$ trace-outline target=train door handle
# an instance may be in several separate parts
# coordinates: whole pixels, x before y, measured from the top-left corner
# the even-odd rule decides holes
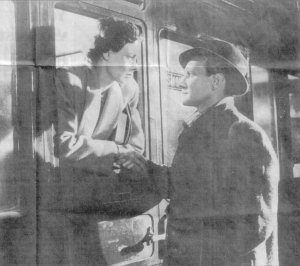
[[[153,229],[150,227],[148,227],[145,236],[137,243],[133,245],[125,247],[120,251],[120,253],[122,256],[127,255],[130,253],[134,253],[141,252],[144,248],[144,243],[145,243],[149,246],[153,241]]]

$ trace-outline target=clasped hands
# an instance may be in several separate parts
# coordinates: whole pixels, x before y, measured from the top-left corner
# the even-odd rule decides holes
[[[118,151],[118,153],[116,157],[116,163],[120,165],[122,167],[133,171],[143,176],[147,176],[147,160],[144,158],[145,157],[136,151],[135,151],[133,147],[127,144],[125,145],[117,145]]]

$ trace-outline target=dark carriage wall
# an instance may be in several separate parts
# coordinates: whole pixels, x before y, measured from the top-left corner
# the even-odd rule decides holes
[[[297,58],[299,59],[299,1],[293,0],[189,0],[185,0],[183,5],[182,0],[161,0],[153,2],[152,8],[148,10],[156,20],[163,20],[168,19],[170,24],[174,24],[179,32],[192,34],[195,36],[201,36],[205,35],[214,36],[226,40],[230,42],[250,48],[252,60],[256,65],[261,65],[270,69],[285,69],[291,72],[299,71],[299,61],[297,62]]]

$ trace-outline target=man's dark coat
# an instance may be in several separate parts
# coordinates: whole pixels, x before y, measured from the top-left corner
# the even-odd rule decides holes
[[[268,138],[262,129],[256,124],[241,114],[234,106],[232,98],[228,97],[222,100],[220,104],[209,109],[183,131],[179,138],[179,145],[170,170],[171,187],[170,192],[170,205],[167,234],[167,255],[164,263],[170,266],[181,265],[221,266],[250,265],[278,265],[277,242],[277,212],[279,168],[276,155]]]

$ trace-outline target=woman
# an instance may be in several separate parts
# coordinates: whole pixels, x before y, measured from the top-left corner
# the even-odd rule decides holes
[[[138,95],[138,86],[132,77],[136,66],[136,58],[139,47],[139,31],[131,22],[117,21],[111,18],[100,20],[100,33],[95,39],[94,47],[89,51],[88,56],[93,66],[89,67],[85,66],[58,70],[56,81],[58,96],[58,135],[60,166],[62,178],[64,185],[64,203],[67,209],[96,208],[105,201],[109,200],[108,193],[112,184],[112,179],[116,178],[114,171],[115,163],[122,164],[122,166],[139,172],[143,171],[142,155],[144,148],[144,136],[142,131],[140,117],[137,109]],[[122,84],[123,91],[119,85]]]
[[[105,265],[105,260],[101,253],[97,227],[99,216],[106,214],[105,206],[114,199],[118,177],[116,173],[117,165],[135,172],[144,172],[143,162],[144,138],[141,126],[141,122],[137,107],[139,93],[137,85],[133,78],[133,72],[136,66],[136,57],[139,46],[139,31],[131,22],[117,21],[111,18],[100,20],[100,34],[95,37],[94,47],[88,52],[88,57],[92,63],[92,67],[84,66],[57,70],[56,81],[58,100],[58,130],[57,134],[60,164],[60,208],[64,211],[55,222],[59,221],[61,228],[63,224],[63,234],[57,234],[57,225],[55,232],[60,242],[68,242],[71,246],[64,252],[64,257],[55,259],[55,263],[82,265]]]

